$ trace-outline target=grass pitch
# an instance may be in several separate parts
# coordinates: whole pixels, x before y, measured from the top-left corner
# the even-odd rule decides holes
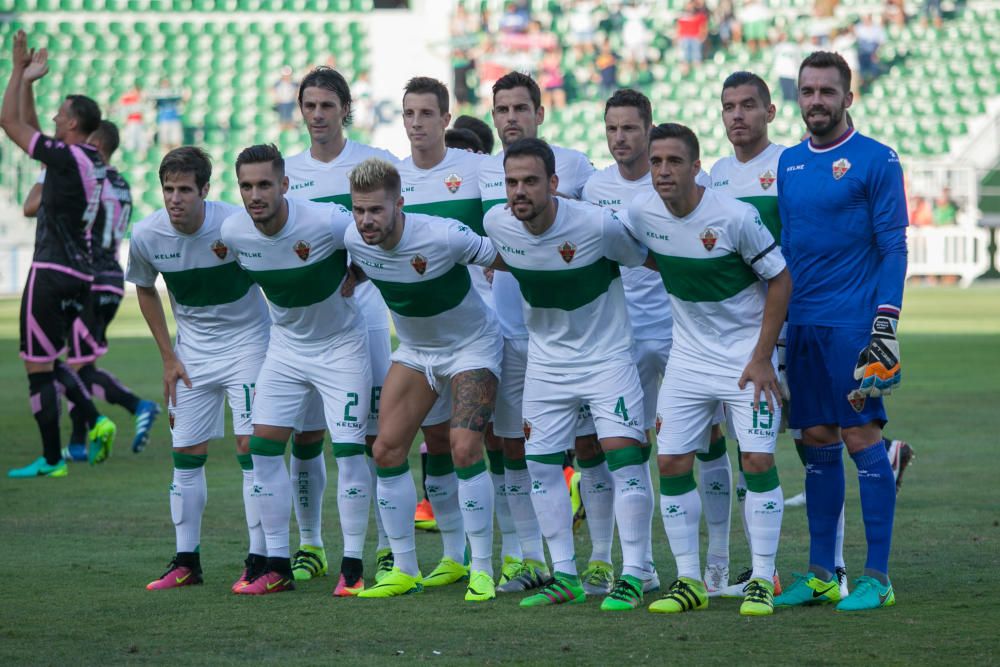
[[[174,591],[147,592],[143,585],[161,574],[174,549],[166,491],[171,477],[169,437],[164,419],[158,422],[146,452],[131,454],[132,419],[118,408],[105,409],[120,427],[115,455],[103,466],[74,465],[65,480],[0,480],[0,542],[8,562],[8,584],[0,588],[0,664],[240,664],[274,662],[308,665],[431,661],[452,664],[606,664],[610,662],[673,664],[993,664],[998,662],[1000,514],[995,447],[1000,429],[1000,287],[968,289],[916,288],[907,292],[900,333],[905,375],[900,391],[888,400],[891,421],[886,434],[912,442],[917,454],[899,497],[892,561],[897,607],[860,615],[838,615],[830,608],[779,610],[772,618],[739,618],[737,601],[713,601],[707,611],[674,618],[638,611],[618,615],[599,612],[599,599],[568,608],[521,610],[516,594],[485,604],[464,603],[461,584],[387,602],[331,598],[334,577],[303,584],[293,593],[251,599],[233,596],[228,589],[240,570],[246,544],[238,468],[231,439],[213,443],[207,470],[210,498],[203,525],[202,556],[206,585]],[[27,406],[27,386],[17,354],[17,302],[0,301],[0,428],[7,438],[0,455],[0,469],[23,465],[39,454],[38,433]],[[131,298],[113,328],[113,345],[103,364],[143,396],[157,399],[162,394],[159,357]],[[806,516],[802,508],[787,508],[778,564],[784,582],[806,565]],[[853,577],[864,568],[863,534],[852,464],[848,462],[847,562]],[[801,491],[804,477],[790,440],[783,435],[777,459],[786,496]],[[332,491],[327,489],[325,536],[332,569],[339,563],[339,531]],[[656,562],[665,585],[674,577],[673,564],[658,515],[653,525]],[[441,554],[438,535],[418,532],[418,550],[425,573]],[[739,571],[749,560],[738,518],[733,518],[732,570]],[[590,551],[585,527],[576,536],[581,568]],[[372,522],[366,566],[372,568],[374,526]],[[332,487],[335,461],[327,454]]]

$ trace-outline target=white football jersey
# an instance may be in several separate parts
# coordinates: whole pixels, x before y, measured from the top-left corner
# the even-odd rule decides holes
[[[711,189],[706,189],[696,209],[682,219],[674,217],[653,189],[633,199],[624,222],[638,239],[652,251],[671,300],[674,322],[674,340],[667,366],[739,378],[759,338],[766,292],[766,281],[778,275],[786,267],[780,249],[752,206]]]
[[[288,218],[284,227],[275,235],[269,238],[257,230],[248,214],[244,210],[232,215],[223,223],[222,237],[227,246],[236,253],[239,263],[262,289],[270,307],[273,323],[272,338],[295,349],[325,348],[341,336],[363,332],[363,321],[353,300],[341,297],[340,288],[346,274],[348,261],[344,238],[346,230],[355,225],[352,215],[337,203],[323,204],[287,198]]]
[[[166,284],[177,329],[175,345],[186,359],[228,357],[242,348],[266,346],[271,323],[263,296],[248,273],[239,268],[234,251],[222,240],[221,227],[225,218],[243,209],[223,202],[206,201],[205,219],[200,229],[191,235],[182,234],[173,227],[165,210],[161,208],[133,225],[126,276],[127,280],[141,287],[154,287],[158,273],[162,275]]]
[[[482,221],[483,213],[479,182],[479,168],[484,159],[482,155],[459,149],[448,148],[442,161],[429,169],[423,169],[416,166],[410,156],[397,165],[401,179],[404,211],[457,220],[470,228],[478,235],[483,235]]]
[[[348,175],[360,162],[373,157],[382,159],[396,165],[400,160],[389,151],[348,140],[342,152],[331,162],[323,162],[313,158],[309,149],[285,159],[285,172],[289,180],[288,197],[311,200],[317,202],[334,202],[350,210],[351,200]],[[360,284],[353,293],[369,329],[388,329],[388,320],[386,308],[377,291],[370,285]]]
[[[492,293],[498,318],[504,338],[528,338],[528,331],[524,322],[521,296],[516,283],[508,273],[494,272]],[[556,174],[559,179],[558,191],[568,197],[579,199],[587,180],[595,169],[585,154],[571,149],[550,145],[555,157]],[[497,205],[505,206],[507,201],[503,160],[504,152],[484,158],[480,170],[480,187],[484,214]]]
[[[778,208],[777,188],[778,173],[778,160],[786,147],[772,143],[759,154],[746,163],[741,162],[734,156],[729,156],[716,161],[711,170],[711,184],[712,188],[753,205],[758,211],[764,224],[772,234],[773,238],[780,243],[781,237],[781,223]]]
[[[557,213],[552,226],[538,237],[529,233],[507,208],[496,206],[488,212],[484,221],[487,232],[516,281],[523,299],[524,318],[529,332],[528,373],[593,367],[603,363],[632,363],[632,337],[627,315],[619,265],[637,266],[645,260],[648,251],[632,238],[613,212],[584,202],[559,198]]]
[[[477,234],[459,221],[415,213],[406,213],[401,239],[394,248],[387,250],[378,245],[367,245],[354,224],[346,233],[346,243],[352,257],[378,289],[389,308],[400,342],[414,349],[440,353],[450,353],[485,337],[499,337],[499,329],[494,316],[472,285],[467,265],[490,266],[496,258],[496,251],[489,239]]]

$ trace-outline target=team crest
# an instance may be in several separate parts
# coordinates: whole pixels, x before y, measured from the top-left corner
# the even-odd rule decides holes
[[[655,431],[658,436],[662,425],[662,415],[657,412],[655,420]]]
[[[715,247],[718,237],[718,233],[709,228],[704,230],[699,236],[706,251],[711,251]]]
[[[835,180],[840,180],[848,171],[852,165],[846,158],[841,158],[833,163],[832,168],[833,176]]]
[[[566,263],[570,263],[575,255],[576,249],[576,245],[571,242],[566,241],[557,249],[562,258]]]
[[[866,401],[866,396],[859,389],[855,389],[848,394],[847,399],[854,411],[860,413],[864,408]]]
[[[302,261],[306,261],[308,259],[311,249],[311,245],[305,241],[301,240],[294,243],[293,250]]]
[[[219,260],[223,260],[227,257],[228,253],[228,248],[221,239],[215,241],[211,246],[212,250]]]
[[[759,175],[759,180],[762,190],[768,190],[774,184],[776,180],[775,176],[771,170],[767,170]]]
[[[525,419],[522,424],[523,432],[525,440],[530,440],[531,431],[532,427],[531,423]]]
[[[425,273],[427,266],[427,260],[422,255],[418,254],[411,259],[411,265],[414,269],[419,275],[423,275]]]
[[[454,194],[459,190],[463,182],[461,177],[457,173],[452,173],[446,177],[444,183],[449,191]]]

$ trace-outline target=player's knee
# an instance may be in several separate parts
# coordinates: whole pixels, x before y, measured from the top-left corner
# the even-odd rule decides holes
[[[674,476],[686,474],[693,471],[694,453],[681,455],[662,455],[658,456],[658,461],[659,474],[662,476]]]
[[[457,437],[453,435],[452,450],[452,458],[456,468],[467,468],[481,461],[483,457],[483,448],[482,441],[467,437]]]
[[[286,443],[292,434],[292,429],[287,427],[281,427],[259,424],[253,424],[253,436],[277,442]]]
[[[840,429],[835,425],[816,425],[802,430],[802,440],[805,445],[810,446],[823,446],[836,443],[840,441],[841,437]]]
[[[408,447],[404,446],[402,442],[396,442],[391,439],[380,434],[376,439],[372,451],[375,465],[380,468],[392,468],[400,466],[406,461],[408,451]]]
[[[182,455],[208,455],[208,441],[194,445],[185,447],[174,447],[174,453]],[[238,453],[247,453],[249,450],[249,436],[242,436],[246,438],[246,449]]]
[[[325,430],[318,430],[314,431],[306,431],[294,433],[293,440],[293,444],[304,445],[314,444],[322,441],[325,435]]]
[[[741,452],[741,459],[744,473],[762,473],[767,471],[774,467],[774,458],[773,454],[757,452]]]
[[[602,452],[601,444],[598,440],[596,435],[586,435],[582,436],[578,436],[575,441],[575,452],[578,459],[585,460],[589,460],[598,457]]]
[[[235,437],[236,443],[236,450],[237,454],[248,454],[250,450],[250,435],[238,435]]]
[[[870,422],[867,424],[855,427],[845,428],[842,431],[843,440],[848,452],[852,453],[860,451],[869,447],[882,440],[882,430],[880,424],[876,422]]]
[[[525,456],[525,440],[518,438],[503,438],[503,454],[506,459],[519,460],[523,460]]]

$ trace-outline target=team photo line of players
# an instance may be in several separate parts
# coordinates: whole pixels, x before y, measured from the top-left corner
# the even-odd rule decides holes
[[[586,156],[536,139],[544,117],[538,86],[530,77],[512,71],[494,85],[493,121],[504,151],[489,156],[446,147],[449,91],[433,78],[411,78],[403,98],[403,118],[412,153],[406,160],[345,139],[351,101],[348,83],[334,70],[319,67],[302,80],[298,99],[312,146],[285,161],[274,146],[247,147],[235,162],[243,209],[208,200],[211,163],[197,147],[175,149],[160,164],[165,207],[134,226],[127,274],[161,354],[175,453],[170,499],[178,550],[167,571],[147,588],[164,589],[202,583],[199,551],[208,440],[223,436],[222,403],[228,393],[241,466],[250,546],[243,573],[232,587],[237,594],[270,594],[328,572],[320,520],[326,479],[323,443],[328,430],[338,469],[337,502],[344,547],[335,596],[391,597],[466,580],[466,601],[490,600],[499,592],[529,591],[521,607],[576,603],[599,593],[603,610],[635,610],[660,583],[652,560],[651,430],[656,432],[661,515],[678,576],[650,611],[676,613],[705,608],[711,595],[742,596],[741,615],[768,615],[774,607],[835,602],[841,612],[895,604],[887,566],[897,483],[881,429],[886,420],[881,398],[899,382],[897,326],[906,258],[902,173],[896,153],[849,127],[850,70],[837,54],[816,52],[801,63],[798,99],[810,138],[784,151],[766,138],[774,110],[766,84],[752,73],[736,72],[722,86],[722,116],[736,155],[716,163],[705,188],[696,135],[676,123],[653,126],[649,100],[636,91],[620,90],[606,102],[605,125],[614,165],[595,173]],[[805,463],[810,567],[778,596],[775,562],[784,502],[773,457],[785,397],[791,391],[789,420]],[[840,580],[845,445],[857,466],[868,549],[865,571],[849,594]],[[428,445],[424,488],[442,536],[442,559],[422,576],[413,540],[417,492],[406,459],[418,429]],[[730,587],[728,545],[732,475],[719,423],[738,441],[742,513],[753,568]],[[585,572],[577,573],[571,500],[563,474],[564,451],[575,448],[593,553]],[[378,533],[374,581],[364,580],[363,549],[373,499]],[[165,281],[179,332],[172,346],[155,281]],[[707,567],[701,571],[699,527],[702,512],[710,525]],[[501,533],[502,566],[497,578],[492,563],[494,514]],[[624,561],[616,577],[609,555],[616,525]],[[292,507],[300,530],[300,549],[292,556],[288,542]],[[400,344],[390,357],[387,309]],[[282,455],[292,437],[291,471]],[[779,351],[788,376],[778,378]],[[704,490],[694,479],[696,457]]]

